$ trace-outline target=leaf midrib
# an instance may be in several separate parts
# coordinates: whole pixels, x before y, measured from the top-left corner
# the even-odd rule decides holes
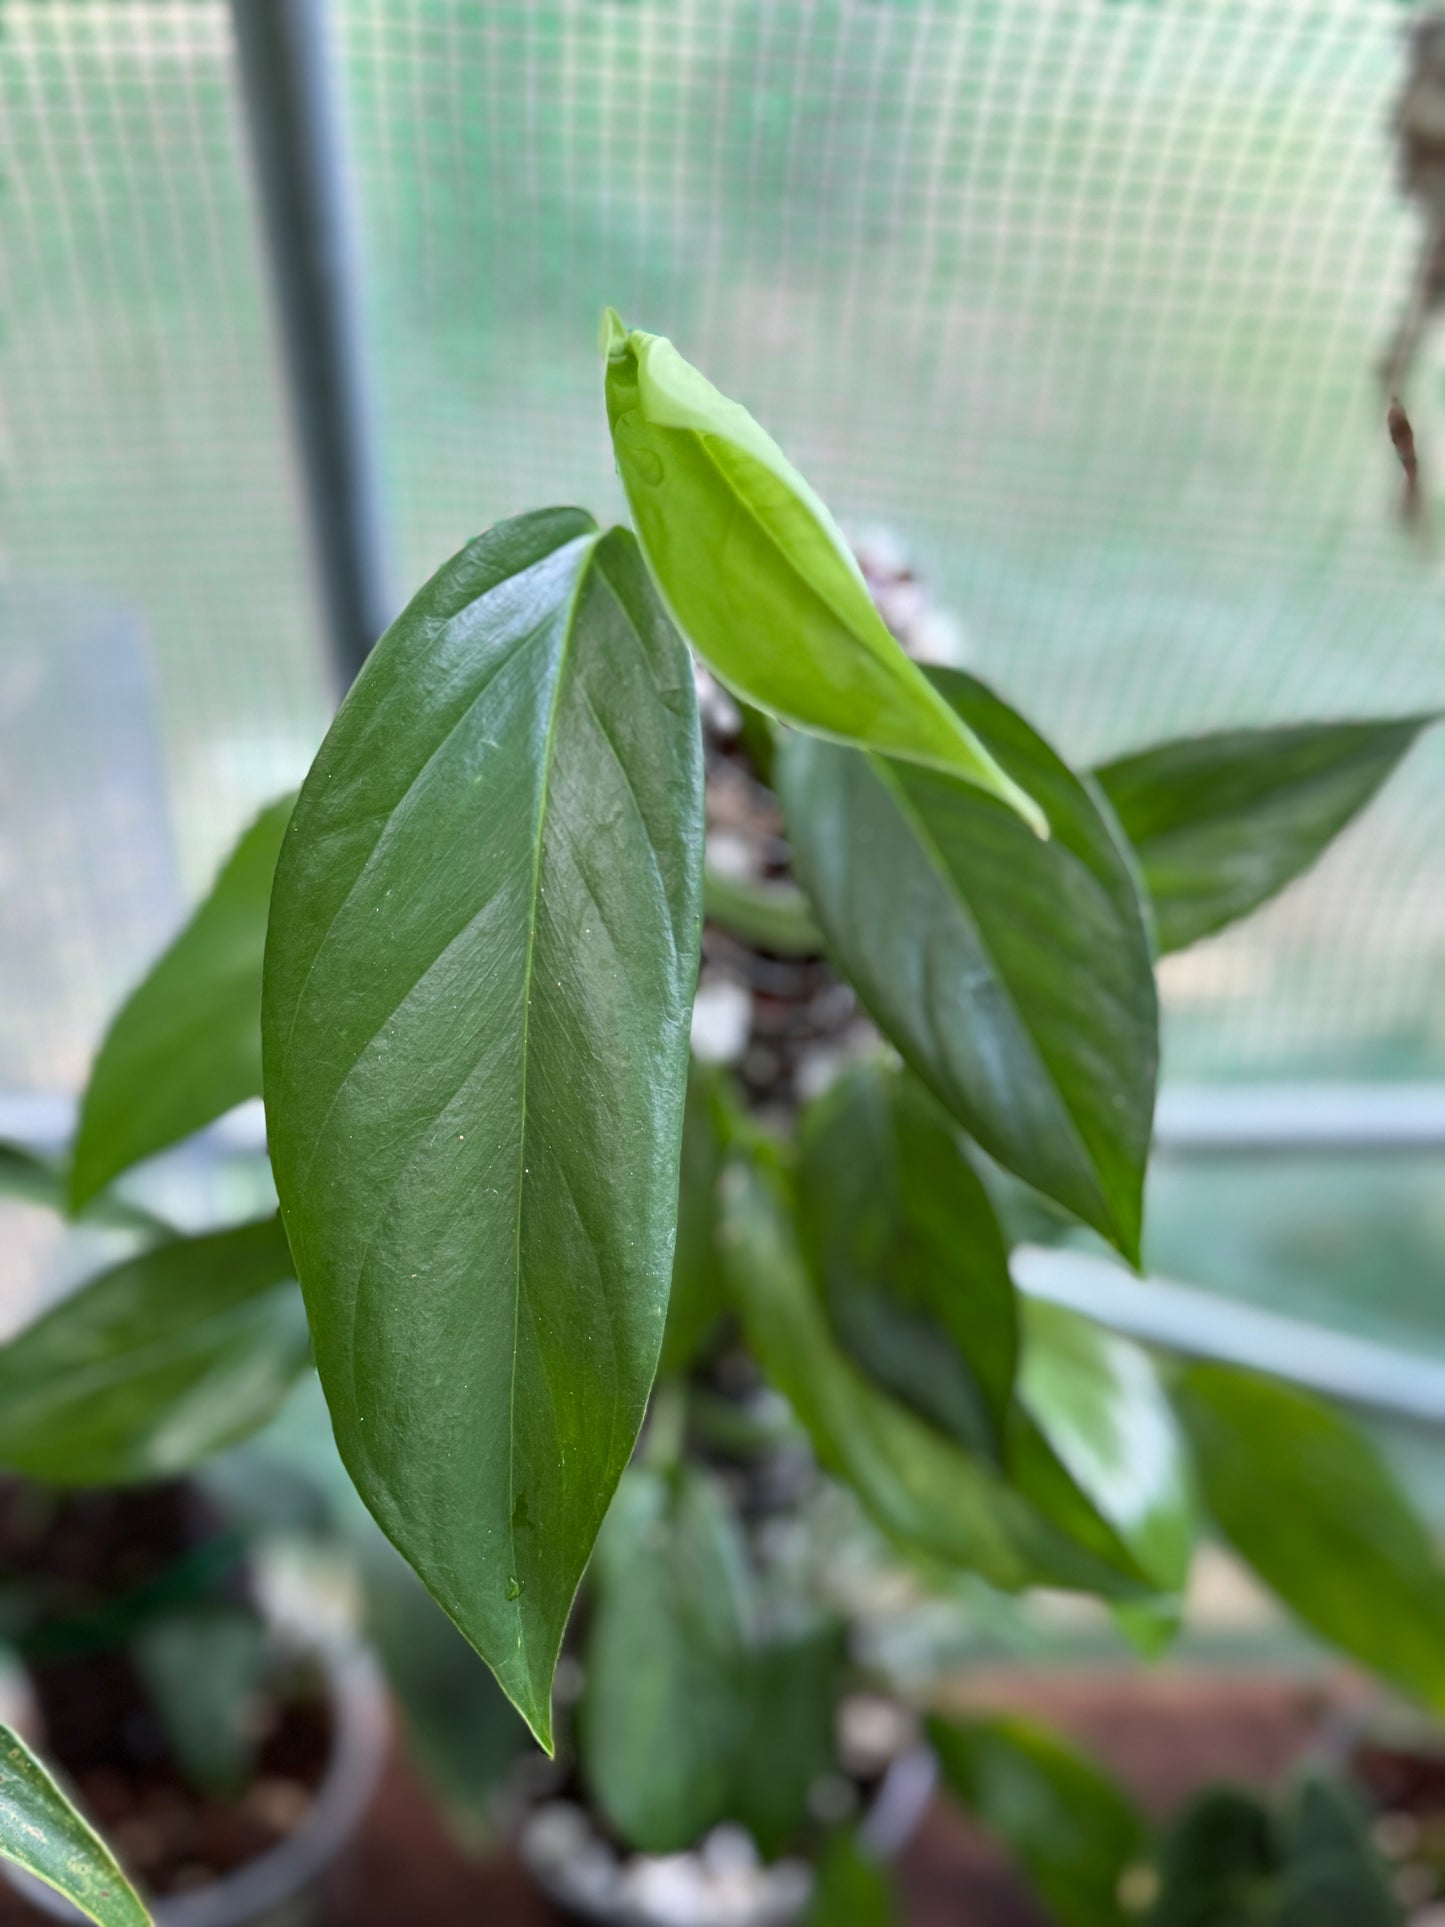
[[[577,611],[583,587],[602,539],[600,532],[587,539],[589,545],[576,574],[566,608],[542,754],[533,847],[526,950],[523,969],[517,1177],[514,1236],[513,1319],[507,1426],[508,1448],[507,1515],[509,1580],[516,1580],[515,1501],[516,1399],[522,1287],[522,1233],[527,1147],[531,991],[534,973],[542,856],[560,704],[577,624]],[[527,1655],[525,1626],[520,1592],[513,1603],[518,1650],[530,1689],[530,1667]]]
[[[328,949],[340,920],[375,867],[393,831],[398,814],[405,810],[441,754],[474,715],[496,680],[523,649],[546,630],[545,618],[518,637],[504,659],[492,665],[484,680],[472,691],[461,709],[408,780],[401,794],[385,809],[383,827],[331,915],[309,961],[305,976],[295,995],[286,1034],[277,1054],[277,1075],[284,1079],[297,1024],[313,977],[324,952]],[[416,988],[419,978],[362,1044],[338,1087],[336,1095],[384,1028]],[[330,1112],[314,1132],[318,1148]],[[310,1173],[308,1164],[302,1183]]]
[[[1005,993],[1036,1064],[1056,1096],[1071,1139],[1111,1225],[1123,1230],[1074,1112],[981,927],[962,896],[935,838],[883,756],[865,752],[868,762],[885,791],[913,831],[929,865],[972,932],[995,980]]]
[[[919,671],[916,684],[908,671],[917,669],[867,600],[881,634],[873,638],[867,636],[810,574],[800,571],[781,538],[746,498],[718,461],[709,443],[716,438],[694,429],[671,431],[693,435],[712,470],[742,515],[758,529],[777,556],[789,567],[817,605],[852,638],[862,654],[892,678],[897,686],[913,689],[932,710],[935,720],[953,732],[965,754],[972,752],[953,711]],[[832,740],[853,745],[858,739],[831,735],[795,718],[784,718]],[[924,764],[953,773],[960,772],[962,764],[941,762]],[[680,620],[675,624],[685,637],[690,633]],[[896,651],[900,661],[894,662],[891,652]]]
[[[1204,814],[1181,816],[1141,833],[1137,839],[1126,829],[1140,853],[1171,837],[1196,835],[1202,830],[1254,823],[1261,805],[1281,804],[1286,806],[1334,786],[1347,777],[1358,778],[1372,766],[1384,765],[1375,787],[1381,787],[1432,718],[1427,715],[1424,719],[1400,718],[1360,725],[1361,736],[1349,753],[1280,781],[1264,781],[1254,790]],[[1109,795],[1108,780],[1112,770],[1126,769],[1131,761],[1143,762],[1151,752],[1144,752],[1137,758],[1124,757],[1095,771]],[[1384,736],[1410,731],[1404,742],[1387,746]],[[1124,812],[1114,803],[1122,824]]]
[[[1346,813],[1345,826],[1391,775],[1403,751],[1387,758],[1378,752],[1369,758],[1362,756],[1301,781],[1281,784],[1242,801],[1211,812],[1177,820],[1142,837],[1137,847],[1142,858],[1150,859],[1160,852],[1216,835],[1237,833],[1242,829],[1258,832],[1261,821],[1275,813],[1288,819],[1305,804],[1317,809],[1321,796],[1343,786],[1344,779],[1373,779],[1373,787],[1363,799],[1354,798]],[[1313,821],[1304,829],[1310,843],[1316,841]]]

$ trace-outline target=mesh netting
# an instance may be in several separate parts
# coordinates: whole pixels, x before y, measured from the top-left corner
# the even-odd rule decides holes
[[[616,512],[594,339],[603,302],[678,343],[766,422],[849,524],[891,529],[963,629],[971,662],[1078,756],[1226,721],[1407,710],[1445,698],[1438,543],[1405,531],[1375,371],[1407,298],[1420,234],[1395,185],[1387,112],[1402,75],[1404,8],[1381,0],[517,0],[345,0],[335,10],[365,243],[364,287],[401,581],[413,583],[487,520],[557,498]],[[234,95],[227,11],[213,0],[0,0],[0,301],[5,408],[6,676],[32,674],[57,586],[92,597],[96,637],[118,611],[138,627],[154,679],[161,840],[178,831],[181,887],[194,888],[249,804],[297,773],[324,719],[325,694]],[[1427,747],[1313,878],[1249,927],[1169,965],[1174,1074],[1441,1071],[1445,743]],[[138,960],[70,874],[55,873],[52,910],[23,933],[39,1000],[0,1015],[0,1081],[72,1081],[103,1005]],[[15,794],[6,799],[8,880],[45,868],[57,830]],[[1425,460],[1445,438],[1437,357],[1428,343],[1410,392]],[[57,710],[37,754],[85,806],[87,770]]]

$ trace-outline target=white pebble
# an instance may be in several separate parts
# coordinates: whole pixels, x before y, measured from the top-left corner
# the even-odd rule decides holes
[[[744,986],[728,978],[714,978],[700,984],[694,1003],[691,1032],[692,1053],[702,1062],[730,1064],[738,1062],[745,1054],[751,1028],[753,1011],[751,992]]]

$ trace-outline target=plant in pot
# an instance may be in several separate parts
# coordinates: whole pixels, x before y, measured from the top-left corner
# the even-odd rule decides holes
[[[256,1583],[245,1540],[192,1482],[172,1481],[126,1490],[64,1492],[19,1482],[6,1487],[0,1532],[8,1570],[6,1637],[23,1666],[19,1724],[34,1728],[134,1879],[156,1900],[157,1918],[198,1927],[312,1920],[320,1880],[370,1797],[387,1728],[375,1670],[359,1648],[271,1610]],[[22,1876],[19,1883],[40,1911],[75,1920],[71,1903]]]
[[[270,1418],[309,1360],[306,1328],[283,1237],[273,1217],[188,1238],[116,1197],[94,1212],[140,1240],[140,1248],[87,1283],[0,1350],[0,1568],[0,1638],[18,1663],[6,1696],[24,1733],[35,1733],[166,1922],[193,1927],[299,1922],[310,1919],[315,1887],[363,1810],[379,1769],[387,1718],[374,1667],[353,1637],[269,1586],[270,1564],[251,1525],[202,1481],[205,1461]],[[18,1861],[44,1884],[21,1880],[36,1907],[77,1919],[69,1899],[90,1912],[96,1892],[116,1890],[119,1919],[141,1917],[110,1869],[86,1874],[74,1821],[61,1831],[66,1880],[27,1850],[38,1835],[23,1795],[41,1780],[28,1768],[6,1813],[17,1828]],[[33,1199],[60,1179],[40,1161],[11,1155]]]
[[[934,1723],[931,1730],[948,1790],[1010,1849],[1041,1907],[1058,1927],[1334,1927],[1405,1927],[1400,1890],[1422,1896],[1398,1848],[1387,1858],[1358,1786],[1317,1762],[1304,1764],[1273,1796],[1228,1784],[1208,1786],[1161,1826],[1153,1824],[1111,1774],[1058,1736],[1024,1719],[997,1717]]]
[[[1098,1596],[1149,1646],[1175,1623],[1201,1510],[1309,1626],[1432,1706],[1445,1668],[1433,1550],[1393,1482],[1342,1418],[1298,1394],[1219,1366],[1172,1367],[1072,1310],[1020,1297],[1010,1275],[1011,1227],[1044,1209],[1137,1263],[1158,1057],[1155,958],[1227,926],[1303,871],[1383,782],[1428,718],[1245,730],[1181,741],[1077,773],[1003,700],[965,673],[919,668],[889,632],[827,510],[766,434],[669,345],[606,320],[606,409],[635,533],[564,507],[497,524],[442,567],[387,632],[341,708],[302,788],[249,831],[195,920],[116,1019],[80,1113],[69,1202],[91,1206],[131,1168],[246,1097],[265,1092],[270,1157],[286,1246],[341,1457],[367,1508],[551,1752],[554,1672],[569,1636],[582,1662],[576,1731],[583,1782],[604,1823],[583,1844],[662,1847],[731,1819],[780,1852],[850,1814],[851,1794],[811,1800],[831,1740],[792,1773],[788,1822],[755,1809],[788,1696],[822,1682],[793,1727],[824,1736],[847,1669],[823,1583],[787,1569],[756,1497],[780,1465],[777,1446],[725,1467],[784,1407],[817,1466],[910,1570]],[[703,1018],[747,1033],[737,1078],[688,1070],[705,903]],[[741,864],[704,866],[705,831],[728,797],[759,829]],[[735,722],[700,728],[694,655],[736,699]],[[573,1602],[610,1509],[579,1622]],[[642,1457],[628,1470],[658,1380]]]

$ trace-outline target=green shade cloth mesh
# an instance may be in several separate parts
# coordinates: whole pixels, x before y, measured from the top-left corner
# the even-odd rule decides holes
[[[1426,337],[1409,392],[1429,486],[1440,449],[1434,530],[1406,531],[1375,371],[1409,292],[1421,233],[1396,184],[1388,114],[1403,75],[1408,8],[1380,0],[339,0],[332,11],[364,251],[362,286],[398,582],[410,587],[487,521],[556,499],[617,513],[594,339],[604,302],[680,346],[766,423],[851,528],[892,530],[961,628],[971,664],[1081,757],[1222,723],[1404,710],[1445,701],[1445,409],[1438,344]],[[100,1021],[253,807],[302,771],[330,705],[236,85],[229,12],[214,0],[0,0],[0,918],[0,1058],[0,1088],[59,1088],[79,1081]],[[1250,926],[1167,966],[1173,1077],[1445,1072],[1445,741],[1429,744],[1316,874]],[[122,648],[135,653],[154,767],[95,824],[88,741],[44,676]],[[148,851],[119,909],[104,841]]]

